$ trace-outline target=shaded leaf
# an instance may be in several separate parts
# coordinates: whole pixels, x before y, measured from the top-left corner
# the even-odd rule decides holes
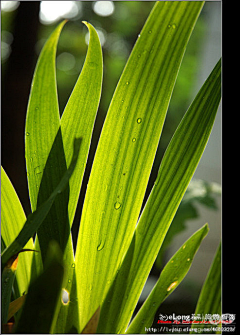
[[[2,254],[2,267],[4,267],[10,258],[14,255],[21,251],[27,242],[39,228],[49,211],[57,195],[63,191],[67,184],[75,167],[77,161],[80,145],[81,139],[76,139],[74,143],[74,152],[71,164],[69,168],[65,173],[57,187],[51,195],[36,211],[29,215],[22,229],[14,241],[6,248]]]
[[[100,306],[93,315],[87,324],[84,328],[82,332],[82,334],[95,334],[97,329],[99,319],[100,315]]]
[[[61,251],[57,243],[53,241],[49,246],[45,268],[42,274],[30,285],[27,296],[14,332],[19,334],[26,333],[50,333],[51,326],[54,318],[56,318],[56,307],[60,298],[60,296],[64,271],[63,263]]]

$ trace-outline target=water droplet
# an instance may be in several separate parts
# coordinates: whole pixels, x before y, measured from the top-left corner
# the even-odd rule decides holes
[[[129,85],[129,81],[128,82],[127,80],[126,85]]]
[[[169,30],[170,28],[175,29],[176,29],[177,25],[176,27],[176,24],[172,23],[174,24],[168,24],[167,28],[168,26]]]
[[[71,283],[71,279],[70,280],[69,278],[68,283]]]
[[[75,268],[75,263],[72,263],[71,267],[74,268]]]
[[[132,142],[136,142],[136,138],[134,138],[133,137]]]
[[[138,118],[137,121],[138,125],[139,124],[142,122],[142,118]]]
[[[121,203],[117,201],[114,205],[114,207],[116,210],[120,209],[121,205]]]
[[[26,132],[26,136],[29,136],[31,134],[28,132]]]
[[[69,296],[69,292],[65,289],[62,289],[62,302],[64,305],[68,305],[68,304],[70,300]]]
[[[138,34],[138,38],[140,38],[140,36],[142,35]]]
[[[188,263],[191,259],[189,258],[187,259]]]
[[[177,285],[178,281],[174,281],[167,289],[168,293],[170,291]]]
[[[184,250],[186,247],[186,245],[184,245],[183,248]]]
[[[105,244],[105,241],[101,241],[99,245],[97,246],[97,250],[100,251],[104,248]]]
[[[40,165],[38,167],[37,165],[34,169],[35,176],[36,175],[41,174],[42,173]]]
[[[152,32],[152,30],[149,30],[148,33],[151,34]]]

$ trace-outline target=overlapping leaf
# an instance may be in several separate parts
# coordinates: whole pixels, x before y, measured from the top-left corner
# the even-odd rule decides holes
[[[207,224],[195,233],[186,241],[169,261],[164,268],[160,275],[159,279],[138,313],[134,319],[131,323],[126,333],[131,334],[140,334],[145,333],[145,328],[151,327],[154,317],[158,309],[161,304],[178,286],[184,278],[191,266],[194,257],[203,239],[207,234],[209,229]]]
[[[127,327],[142,290],[166,234],[183,196],[201,157],[209,138],[221,97],[221,61],[219,61],[201,89],[183,118],[172,139],[167,149],[161,164],[156,182],[141,216],[129,249],[124,259],[120,269],[109,292],[102,308],[99,324],[99,332],[117,333],[125,331]],[[113,320],[113,322],[104,323],[105,319]]]
[[[26,217],[24,211],[17,195],[12,184],[3,168],[1,168],[1,237],[3,244],[5,248],[9,246],[15,239],[23,227],[26,220]],[[23,253],[19,259],[18,266],[18,270],[16,273],[16,281],[15,290],[16,298],[22,295],[26,291],[29,284],[31,275],[31,271],[32,253]],[[29,249],[34,249],[33,242],[31,238],[27,243],[25,247]],[[2,254],[4,250],[2,247]]]
[[[71,294],[70,299],[76,301],[76,283],[73,252],[70,228],[75,212],[88,153],[95,118],[100,98],[102,79],[102,56],[100,42],[96,31],[91,25],[85,22],[90,32],[90,38],[88,50],[84,66],[60,121],[57,95],[55,62],[57,42],[65,20],[54,31],[46,43],[39,58],[35,72],[29,101],[26,124],[26,155],[29,189],[32,208],[34,209],[42,204],[56,187],[69,165],[73,153],[72,142],[75,137],[81,137],[81,145],[79,159],[76,166],[76,172],[72,177],[68,187],[58,196],[37,234],[43,260],[45,260],[48,245],[51,240],[57,240],[64,255],[64,260],[68,266],[64,286]],[[78,327],[77,303],[61,307],[55,331],[71,327],[72,323]]]
[[[96,153],[89,181],[83,209],[76,255],[76,262],[79,270],[78,275],[78,297],[80,310],[81,328],[84,327],[104,298],[125,252],[130,244],[141,207],[159,140],[171,94],[185,49],[195,23],[203,4],[202,2],[164,2],[158,1],[140,34],[120,80],[109,108]]]

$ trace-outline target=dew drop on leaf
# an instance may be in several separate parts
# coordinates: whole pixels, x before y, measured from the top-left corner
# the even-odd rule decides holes
[[[104,247],[105,246],[105,242],[101,241],[99,245],[97,247],[97,251],[101,251]]]
[[[29,136],[31,134],[28,132],[26,132],[26,136]]]
[[[71,267],[74,268],[75,268],[75,263],[72,263]]]
[[[134,138],[133,137],[132,142],[136,142],[136,138]]]
[[[64,305],[68,305],[70,299],[69,298],[69,293],[66,289],[62,289],[62,302]]]
[[[120,209],[121,205],[121,203],[117,201],[114,205],[114,207],[116,210]]]
[[[140,118],[139,119],[138,117],[137,122],[139,125],[142,121],[142,119]]]
[[[171,284],[167,289],[168,293],[170,291],[177,285],[178,281],[175,281],[172,283]]]

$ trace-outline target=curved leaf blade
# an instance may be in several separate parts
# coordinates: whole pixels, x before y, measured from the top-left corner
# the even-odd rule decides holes
[[[4,169],[1,166],[1,238],[6,248],[13,242],[24,225],[26,218],[24,211],[15,190]],[[31,273],[32,253],[23,253],[20,258],[18,264],[18,269],[16,272],[16,278],[14,286],[15,288],[16,297],[21,296],[27,289],[30,281]],[[30,249],[34,248],[33,240],[31,239],[26,243],[26,248]]]
[[[138,39],[119,82],[109,109],[96,153],[88,185],[83,209],[76,255],[76,262],[81,272],[77,273],[79,277],[78,297],[80,308],[81,327],[84,327],[105,296],[124,254],[130,243],[140,211],[150,173],[172,91],[184,51],[196,20],[203,5],[202,2],[160,2],[156,4],[145,25]]]
[[[51,326],[54,318],[56,318],[56,307],[61,293],[64,269],[61,251],[56,242],[52,242],[49,246],[49,249],[47,255],[46,266],[42,274],[33,282],[31,284],[17,324],[14,330],[15,333],[46,333],[44,334],[50,333]]]
[[[213,315],[216,314],[220,316],[222,315],[222,310],[221,291],[222,287],[221,278],[221,243],[220,243],[216,253],[214,259],[203,286],[199,297],[195,311],[195,315],[200,314],[205,316],[207,314]],[[201,325],[197,324],[192,324],[192,329],[202,327],[207,328],[206,324]],[[190,333],[196,333],[193,329]]]
[[[41,52],[35,69],[28,106],[25,130],[25,152],[30,199],[33,212],[37,208],[39,188],[42,177],[42,173],[47,161],[51,149],[59,131],[60,121],[57,92],[56,77],[55,63],[57,44],[61,31],[66,21],[62,21],[48,39]],[[61,166],[60,162],[53,162],[52,170],[58,175],[56,170]]]
[[[178,127],[164,155],[155,184],[145,207],[142,213],[129,249],[125,256],[120,269],[101,309],[101,314],[99,323],[101,331],[105,330],[104,320],[114,320],[107,325],[112,329],[106,332],[112,333],[125,331],[151,269],[175,214],[188,185],[196,168],[207,143],[216,115],[221,96],[221,61],[219,61],[197,95]],[[114,300],[117,296],[117,304],[111,303]]]
[[[70,192],[68,208],[69,220],[70,224],[72,224],[80,191],[81,184],[87,160],[93,128],[99,104],[102,84],[103,64],[101,46],[97,32],[92,25],[84,21],[83,23],[86,25],[90,33],[90,39],[86,59],[83,68],[71,95],[61,118],[61,127],[64,150],[67,167],[70,163],[72,152],[72,147],[68,145],[73,141],[74,137],[80,137],[82,140],[79,156],[79,160],[69,184]]]
[[[193,259],[202,241],[206,236],[209,229],[207,224],[206,224],[189,238],[180,248],[164,267],[156,284],[141,308],[125,333],[132,334],[140,334],[145,333],[145,327],[147,328],[151,326],[155,315],[158,309],[161,304],[178,286],[184,278],[189,270],[193,261]]]
[[[52,206],[54,202],[56,197],[62,192],[68,183],[69,179],[72,174],[76,164],[79,152],[81,139],[76,139],[74,145],[74,153],[71,164],[68,170],[66,171],[57,187],[52,193],[48,199],[35,211],[29,215],[23,227],[15,239],[4,251],[2,254],[2,267],[4,268],[10,258],[21,251],[28,241],[40,227]]]

